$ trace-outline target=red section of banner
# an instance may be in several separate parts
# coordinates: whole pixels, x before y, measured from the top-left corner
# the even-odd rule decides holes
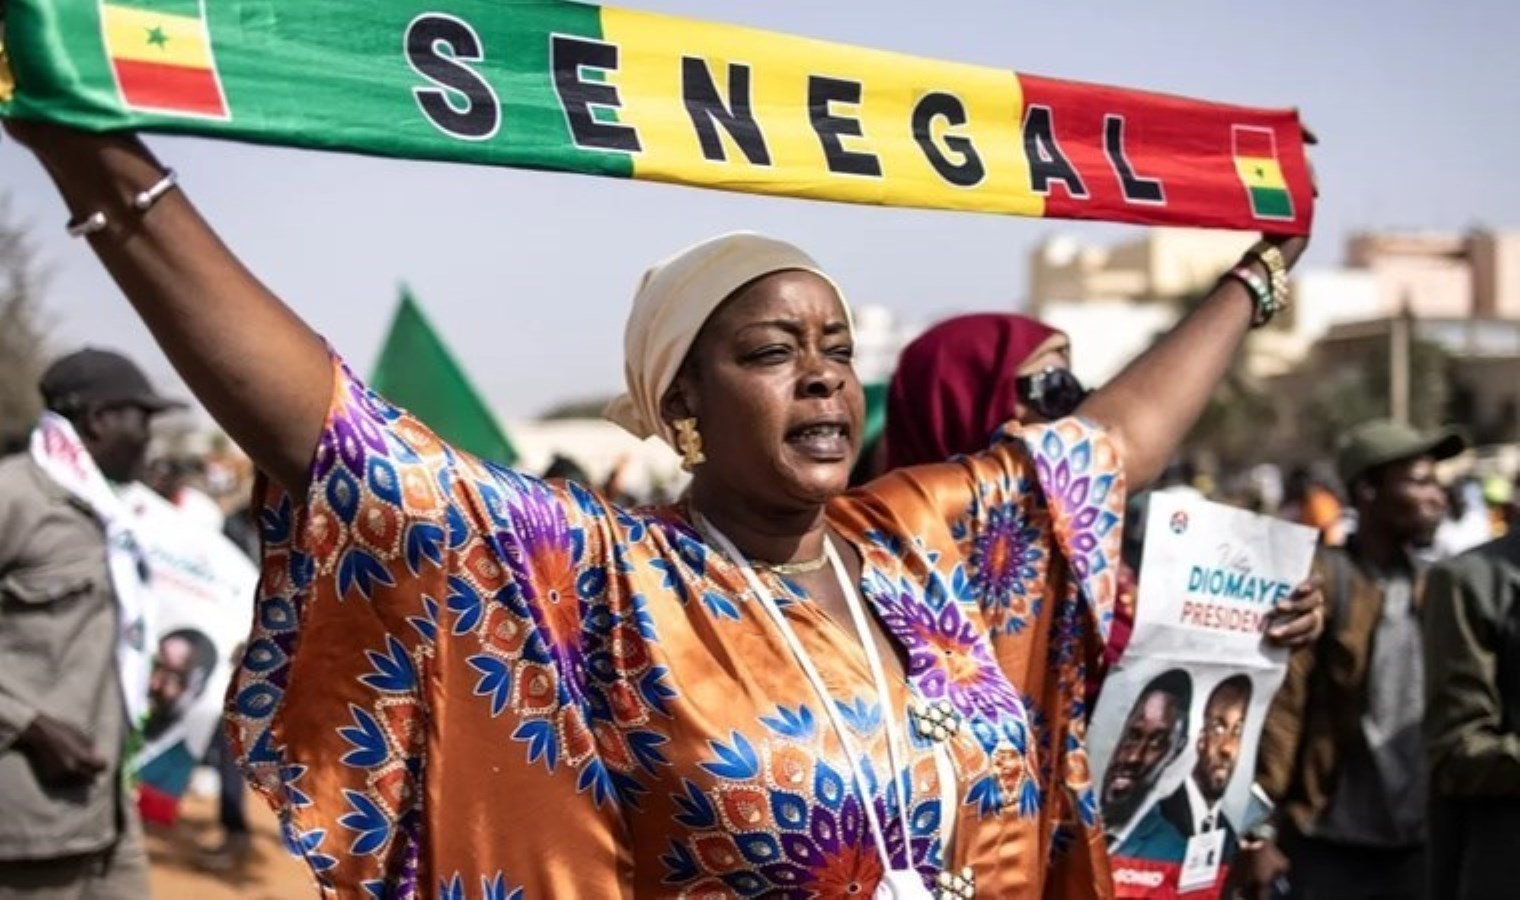
[[[1234,130],[1234,151],[1237,156],[1242,156],[1260,158],[1274,158],[1276,154],[1276,148],[1273,133],[1269,130],[1252,127],[1243,127]]]
[[[1267,231],[1285,234],[1307,234],[1312,223],[1313,199],[1297,111],[1256,109],[1208,103],[1172,96],[1020,74],[1026,118],[1039,107],[1049,109],[1052,162],[1063,156],[1081,179],[1077,191],[1068,187],[1069,182],[1053,179],[1048,186],[1046,216]],[[1257,217],[1234,165],[1234,128],[1237,124],[1266,130],[1275,136],[1276,154],[1291,197],[1294,214],[1289,220]]]
[[[113,62],[124,103],[132,109],[161,112],[179,112],[212,117],[226,117],[226,112],[214,70],[143,62],[115,58]]]
[[[1115,897],[1124,900],[1144,898],[1148,900],[1216,900],[1221,897],[1228,877],[1228,865],[1221,868],[1214,883],[1186,892],[1179,892],[1178,883],[1182,868],[1181,863],[1171,863],[1128,857],[1113,857],[1110,864],[1115,886]]]
[[[155,825],[172,826],[177,820],[179,798],[147,785],[138,785],[138,805],[140,814],[143,820]]]

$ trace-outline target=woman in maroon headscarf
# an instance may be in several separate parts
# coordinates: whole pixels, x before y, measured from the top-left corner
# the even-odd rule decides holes
[[[1037,320],[1016,314],[983,313],[954,317],[932,327],[904,349],[889,389],[886,431],[886,456],[888,469],[940,460],[985,448],[993,432],[1013,418],[1022,423],[1044,422],[1072,413],[1086,393],[1070,371],[1070,342],[1065,334]]]
[[[943,460],[985,448],[993,434],[1005,426],[1048,422],[1072,414],[1089,392],[1071,371],[1071,343],[1066,334],[1030,317],[1015,314],[985,313],[959,316],[938,323],[905,347],[889,387],[885,439],[886,470]],[[1313,643],[1323,629],[1323,595],[1317,582],[1306,582],[1277,611],[1277,623],[1266,632],[1268,640],[1293,649]],[[1101,665],[1089,670],[1089,700],[1095,700],[1104,674],[1127,647],[1133,624],[1136,577],[1127,565],[1120,575],[1113,622]]]

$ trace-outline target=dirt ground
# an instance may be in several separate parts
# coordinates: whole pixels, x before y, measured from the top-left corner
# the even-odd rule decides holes
[[[147,842],[152,864],[151,877],[153,900],[229,900],[246,897],[255,900],[285,900],[289,898],[310,898],[316,895],[303,864],[289,855],[280,842],[277,820],[262,799],[250,794],[247,799],[248,816],[253,837],[253,849],[244,867],[228,872],[208,872],[197,866],[198,848],[216,846],[222,837],[216,822],[216,797],[197,797],[193,793],[183,801],[180,819],[173,829],[148,828]]]

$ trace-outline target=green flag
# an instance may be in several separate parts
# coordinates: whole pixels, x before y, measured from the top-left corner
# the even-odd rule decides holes
[[[453,446],[495,463],[510,464],[517,460],[517,452],[451,353],[424,316],[408,289],[403,286],[398,308],[369,384],[392,402],[408,410]]]

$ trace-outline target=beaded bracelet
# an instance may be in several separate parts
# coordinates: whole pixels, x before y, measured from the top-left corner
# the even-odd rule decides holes
[[[1246,258],[1260,262],[1267,270],[1272,293],[1282,306],[1286,306],[1288,293],[1288,269],[1285,257],[1278,246],[1264,240],[1256,243],[1246,253]]]
[[[1278,298],[1266,280],[1247,265],[1239,265],[1226,272],[1222,278],[1236,280],[1246,288],[1252,299],[1254,310],[1252,320],[1252,328],[1259,328],[1270,322],[1272,318],[1286,306],[1285,300]]]
[[[133,196],[130,205],[141,215],[145,215],[161,198],[178,184],[177,175],[173,169],[166,169],[164,174],[158,181]],[[66,231],[70,237],[85,237],[105,230],[110,223],[104,211],[96,210],[86,215],[70,220],[66,225]]]

